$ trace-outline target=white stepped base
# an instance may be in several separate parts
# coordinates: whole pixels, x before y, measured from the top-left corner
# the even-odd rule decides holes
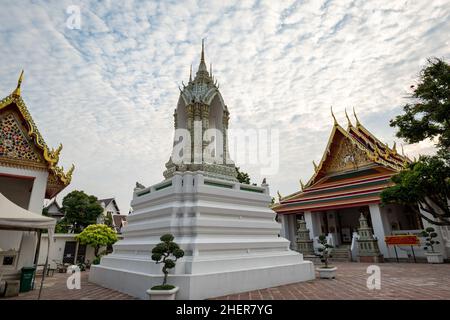
[[[315,273],[313,264],[309,261],[303,261],[293,264],[282,265],[228,272],[199,274],[169,275],[169,283],[180,288],[175,299],[181,300],[194,299],[204,299],[282,285],[286,284],[311,280],[315,278]],[[133,272],[126,270],[107,267],[99,265],[91,266],[89,281],[111,289],[117,290],[135,297],[142,299],[149,299],[146,291],[153,286],[162,282],[162,276],[142,273]]]
[[[172,178],[156,185],[135,191],[132,199],[133,214],[127,217],[128,224],[123,230],[123,239],[114,244],[114,252],[102,258],[100,265],[92,266],[90,274],[90,281],[143,299],[147,298],[146,290],[162,283],[161,265],[151,260],[151,250],[160,240],[160,236],[167,233],[173,234],[177,243],[185,252],[185,256],[177,261],[175,269],[170,270],[168,282],[180,288],[176,299],[203,299],[314,279],[315,275],[313,264],[304,260],[302,255],[289,249],[289,241],[279,236],[280,224],[275,221],[275,213],[268,207],[271,199],[266,183],[260,187],[206,178],[200,173],[175,173]]]

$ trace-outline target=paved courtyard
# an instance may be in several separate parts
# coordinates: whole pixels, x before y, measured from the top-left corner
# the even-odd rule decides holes
[[[338,267],[337,278],[332,280],[321,279],[248,292],[217,298],[233,300],[286,299],[290,300],[339,299],[427,299],[450,300],[450,264],[434,265],[423,263],[418,264],[408,263],[389,263],[379,264],[381,271],[381,290],[369,290],[366,286],[367,279],[370,275],[365,272],[370,264],[356,263],[334,263]],[[69,275],[56,273],[52,277],[46,278],[45,285],[42,291],[41,299],[110,300],[121,300],[134,298],[119,292],[101,287],[88,282],[88,272],[83,272],[81,279],[81,290],[68,290],[66,286],[66,280]],[[12,299],[37,299],[38,289],[21,295]]]

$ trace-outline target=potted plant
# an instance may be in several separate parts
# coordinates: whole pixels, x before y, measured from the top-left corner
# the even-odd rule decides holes
[[[332,245],[328,244],[327,239],[325,235],[320,235],[318,239],[318,240],[320,247],[318,248],[320,260],[324,264],[316,269],[319,273],[319,277],[323,279],[330,279],[335,278],[336,274],[337,267],[329,265],[329,261],[328,260],[331,256],[331,250],[333,247]]]
[[[436,245],[440,244],[440,242],[436,240],[432,240],[434,239],[438,236],[433,227],[429,227],[422,231],[421,235],[423,238],[424,236],[426,241],[424,249],[427,251],[425,254],[427,258],[428,263],[443,263],[443,257],[441,253],[435,251],[434,249],[434,245]]]
[[[147,294],[150,296],[150,300],[174,300],[179,288],[175,286],[167,284],[167,280],[168,274],[170,269],[174,268],[178,259],[184,256],[184,252],[177,243],[173,242],[174,236],[170,234],[166,234],[160,237],[161,242],[155,246],[152,250],[152,260],[156,262],[156,264],[163,264],[162,271],[164,274],[163,282],[162,285],[157,285],[152,287],[151,289],[147,290]],[[175,258],[171,258],[172,255]]]

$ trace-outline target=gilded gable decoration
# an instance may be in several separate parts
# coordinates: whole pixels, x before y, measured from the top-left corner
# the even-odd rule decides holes
[[[21,96],[21,88],[24,73],[22,69],[16,89],[8,96],[0,100],[0,163],[9,166],[37,168],[45,169],[49,171],[48,185],[53,187],[47,189],[47,197],[53,197],[71,182],[72,174],[74,170],[74,165],[66,172],[58,165],[60,153],[62,149],[62,143],[55,149],[48,147],[33,120]]]

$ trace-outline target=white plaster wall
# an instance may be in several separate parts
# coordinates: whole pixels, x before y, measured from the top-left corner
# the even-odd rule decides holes
[[[373,231],[375,236],[377,237],[378,243],[379,248],[384,257],[392,257],[385,242],[385,236],[391,234],[389,222],[385,213],[380,210],[379,204],[369,204],[369,208],[372,224]]]
[[[50,251],[48,260],[50,264],[55,260],[62,263],[64,253],[65,243],[69,241],[76,241],[75,236],[78,234],[56,234],[50,244]],[[42,234],[41,245],[39,255],[39,264],[44,264],[46,259],[47,252],[47,248],[48,234]],[[86,256],[85,261],[89,260],[91,263],[95,257],[94,252],[94,248],[87,246],[86,251]],[[100,248],[100,252],[107,248]]]
[[[13,175],[30,177],[34,177],[33,188],[30,197],[29,203],[27,209],[31,211],[36,213],[41,214],[43,209],[44,201],[46,186],[47,186],[48,172],[46,171],[7,167],[0,166],[0,173],[8,174]]]

